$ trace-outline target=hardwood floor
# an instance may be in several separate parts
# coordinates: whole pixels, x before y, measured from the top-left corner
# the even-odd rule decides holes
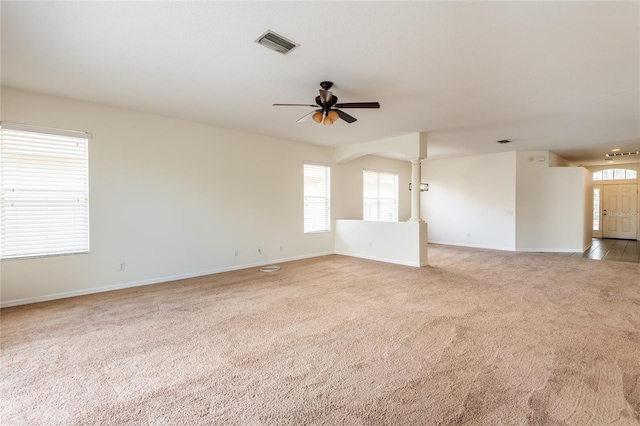
[[[593,243],[591,247],[583,253],[555,253],[553,254],[571,257],[579,257],[602,260],[608,260],[637,263],[640,263],[640,241],[630,240],[602,239],[593,238]]]

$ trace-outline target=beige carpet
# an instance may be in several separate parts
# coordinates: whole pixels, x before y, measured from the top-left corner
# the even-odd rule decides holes
[[[1,425],[289,425],[312,424],[379,425],[415,424],[426,425],[640,425],[640,265],[636,264],[439,246],[431,245],[429,267],[413,268],[337,256],[285,263],[279,273],[265,274],[255,269],[2,310]]]

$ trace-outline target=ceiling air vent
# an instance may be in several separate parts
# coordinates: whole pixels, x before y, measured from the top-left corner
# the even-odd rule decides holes
[[[257,39],[255,41],[260,44],[270,49],[278,52],[282,54],[286,54],[300,45],[294,42],[293,42],[270,30],[268,30]]]

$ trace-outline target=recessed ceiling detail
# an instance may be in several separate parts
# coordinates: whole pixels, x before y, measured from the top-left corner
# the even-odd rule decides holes
[[[255,40],[257,43],[282,54],[287,54],[296,48],[300,46],[300,45],[270,30],[268,30]]]

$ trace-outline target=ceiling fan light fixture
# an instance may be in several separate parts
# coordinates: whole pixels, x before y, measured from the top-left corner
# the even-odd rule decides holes
[[[331,125],[336,121],[340,119],[350,124],[358,120],[341,109],[346,108],[380,108],[379,102],[366,102],[338,103],[338,97],[332,94],[329,90],[333,83],[326,81],[321,82],[320,96],[315,96],[315,104],[274,103],[273,106],[290,106],[311,107],[317,110],[311,112],[305,115],[296,122],[301,122],[310,117],[317,123],[323,122],[326,125]]]
[[[334,110],[330,110],[327,115],[328,116],[326,117],[330,119],[332,124],[339,119],[339,114]]]

